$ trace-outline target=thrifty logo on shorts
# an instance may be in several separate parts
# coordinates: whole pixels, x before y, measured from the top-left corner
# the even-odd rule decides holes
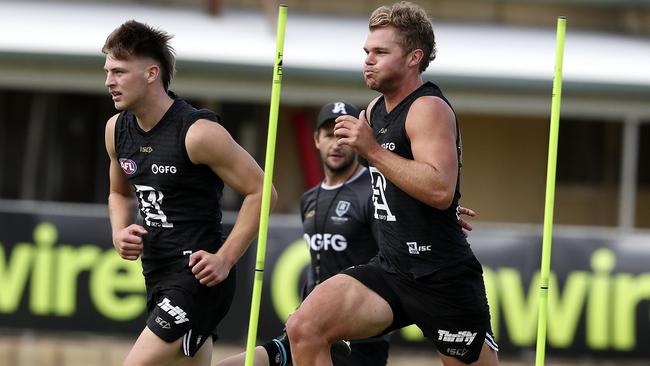
[[[409,249],[409,254],[420,254],[420,252],[424,252],[431,251],[431,245],[418,245],[417,242],[408,242],[406,243]]]
[[[477,333],[468,331],[460,331],[457,333],[452,333],[448,331],[444,330],[438,330],[439,336],[438,340],[446,342],[460,343],[464,343],[469,346],[473,341]]]
[[[170,300],[165,297],[161,302],[157,304],[162,310],[166,312],[170,315],[175,318],[175,324],[181,324],[190,320],[186,317],[186,312],[178,306],[172,306]]]

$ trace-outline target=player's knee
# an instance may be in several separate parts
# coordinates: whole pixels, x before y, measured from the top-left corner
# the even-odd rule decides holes
[[[290,316],[286,324],[286,331],[293,347],[300,344],[311,343],[319,334],[314,319],[304,312],[299,309]]]

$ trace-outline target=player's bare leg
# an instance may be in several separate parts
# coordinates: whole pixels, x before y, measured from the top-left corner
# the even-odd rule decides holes
[[[208,337],[203,344],[199,350],[195,353],[193,357],[182,355],[181,361],[178,364],[178,366],[207,366],[211,365],[213,348],[213,344],[212,337]]]
[[[244,366],[246,354],[244,353],[246,352],[231,356],[225,359],[218,362],[215,366]],[[269,366],[269,362],[268,355],[265,349],[261,346],[256,346],[254,354],[254,366]]]
[[[361,339],[377,335],[387,328],[392,322],[393,316],[392,311],[388,303],[376,293],[351,276],[339,274],[318,285],[311,294],[307,297],[298,310],[291,315],[287,322],[286,328],[291,344],[294,366],[331,366],[330,344],[340,339]]]
[[[183,355],[182,351],[182,337],[175,341],[168,343],[161,339],[147,327],[145,327],[127,356],[123,364],[125,366],[174,366],[178,365],[187,366],[209,366],[211,361],[212,349],[212,342],[211,337],[207,340],[192,358]]]

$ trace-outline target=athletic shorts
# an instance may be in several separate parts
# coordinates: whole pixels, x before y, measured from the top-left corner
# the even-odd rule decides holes
[[[199,283],[184,259],[184,265],[177,266],[168,266],[163,270],[159,270],[146,276],[147,300],[147,327],[166,342],[172,342],[182,337],[182,346],[184,355],[192,357],[198,351],[208,337],[213,336],[213,341],[217,339],[216,327],[228,311],[234,298],[236,274],[234,266],[227,279],[213,287],[208,287]],[[176,267],[176,271],[168,269]]]
[[[351,351],[350,356],[341,355],[332,351],[332,356],[333,366],[385,366],[387,362],[389,349],[389,342],[385,340],[373,340],[352,341],[350,345]]]
[[[380,266],[375,257],[369,264],[352,267],[340,272],[353,277],[378,294],[388,302],[393,312],[393,323],[385,330],[384,334],[415,323],[432,342],[442,354],[454,357],[466,363],[475,362],[479,357],[483,343],[487,343],[493,350],[498,350],[491,331],[489,309],[482,274],[481,264],[473,256],[455,265],[440,269],[429,275],[418,278],[388,272]]]

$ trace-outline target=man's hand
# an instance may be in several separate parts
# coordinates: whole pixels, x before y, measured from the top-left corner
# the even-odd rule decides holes
[[[380,149],[380,147],[374,137],[372,129],[365,117],[365,110],[360,112],[358,119],[350,115],[339,116],[335,121],[334,134],[338,139],[338,143],[351,146],[361,155],[365,158],[375,150]]]
[[[145,228],[136,224],[132,224],[127,227],[113,233],[113,244],[118,253],[123,259],[130,260],[137,260],[142,252],[143,248],[143,244],[142,235],[148,234]]]
[[[461,217],[460,220],[460,224],[463,230],[465,237],[468,237],[470,231],[474,230],[473,229],[472,225],[470,224]],[[459,214],[464,215],[471,217],[475,217],[477,215],[476,212],[471,209],[460,206],[459,205],[458,210]]]
[[[192,269],[192,272],[200,283],[209,287],[215,286],[227,278],[228,275],[232,266],[223,256],[218,253],[213,254],[202,250],[190,254],[189,265]]]

